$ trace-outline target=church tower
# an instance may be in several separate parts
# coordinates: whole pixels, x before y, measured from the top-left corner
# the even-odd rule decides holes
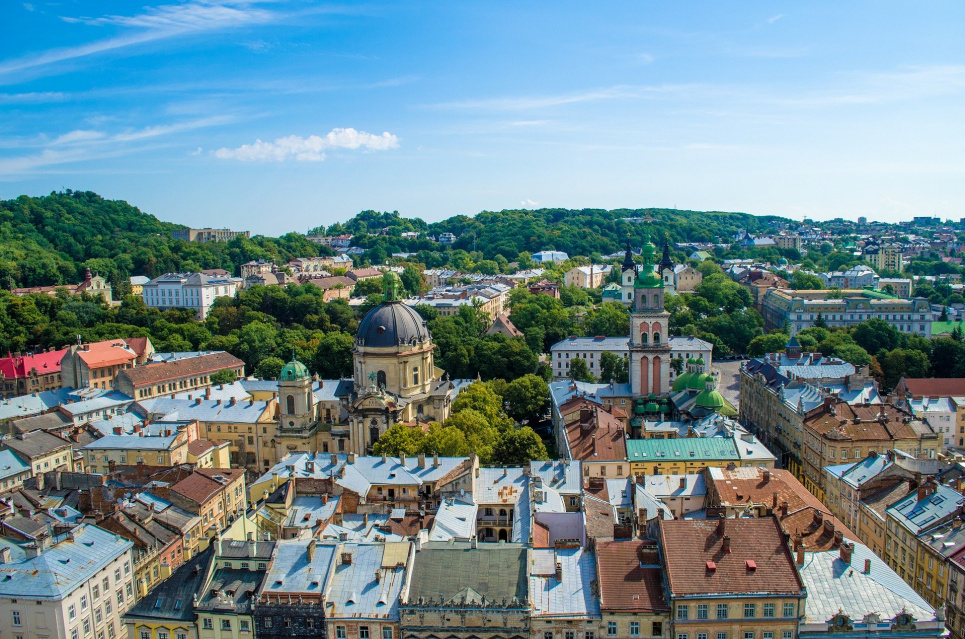
[[[278,422],[275,443],[279,459],[289,452],[300,451],[315,451],[316,447],[315,436],[318,424],[315,414],[315,405],[313,391],[313,380],[306,366],[294,358],[281,369],[278,381]]]
[[[621,281],[622,297],[622,302],[628,307],[632,305],[633,299],[633,287],[637,272],[637,265],[634,260],[631,248],[630,240],[628,233],[625,256],[622,265]]]
[[[669,314],[664,307],[664,285],[661,277],[656,270],[656,247],[650,240],[647,232],[642,252],[642,262],[633,284],[633,302],[631,310],[631,331],[629,344],[631,393],[638,396],[664,396],[669,392],[670,365],[671,351],[669,341]]]

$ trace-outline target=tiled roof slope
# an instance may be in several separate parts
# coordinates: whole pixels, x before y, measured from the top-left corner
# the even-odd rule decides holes
[[[120,375],[127,377],[134,386],[157,383],[189,376],[212,373],[225,369],[232,369],[245,365],[241,360],[226,352],[219,352],[167,362],[147,365],[121,371]]]
[[[776,518],[765,518],[714,520],[660,520],[661,542],[671,596],[714,594],[721,595],[755,593],[797,595],[804,590],[787,544]],[[730,538],[730,553],[723,550],[724,535]],[[722,521],[725,526],[723,535],[717,531]]]
[[[656,548],[639,539],[628,541],[597,541],[597,556],[601,603],[601,609],[606,611],[665,612],[669,611],[663,583],[662,573]]]

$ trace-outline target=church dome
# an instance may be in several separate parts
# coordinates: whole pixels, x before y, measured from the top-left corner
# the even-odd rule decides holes
[[[695,401],[697,407],[715,411],[722,409],[725,405],[724,399],[720,392],[716,390],[705,390],[698,394]]]
[[[369,311],[360,323],[356,339],[356,344],[361,347],[393,347],[403,344],[410,344],[423,342],[431,339],[426,323],[416,310],[399,301],[387,301]]]
[[[694,377],[695,373],[687,371],[677,376],[673,384],[672,389],[673,392],[677,392],[687,390],[692,377]]]
[[[706,383],[714,378],[710,374],[702,373],[700,374],[696,374],[688,381],[688,389],[693,390],[702,391],[706,389]]]
[[[309,379],[311,376],[306,366],[300,362],[293,358],[290,362],[285,365],[282,369],[279,376],[279,381],[294,381],[306,379]]]

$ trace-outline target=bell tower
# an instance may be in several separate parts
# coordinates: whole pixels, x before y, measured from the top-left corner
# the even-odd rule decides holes
[[[650,240],[647,230],[642,251],[642,262],[634,280],[631,314],[631,331],[629,344],[631,392],[638,396],[665,396],[670,390],[670,373],[669,314],[664,307],[664,282],[657,270],[656,247]]]

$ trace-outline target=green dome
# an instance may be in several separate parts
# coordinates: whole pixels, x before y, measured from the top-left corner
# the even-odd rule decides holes
[[[695,374],[688,383],[688,389],[691,390],[704,391],[706,388],[706,383],[714,378],[709,374],[702,373],[698,374]]]
[[[655,271],[651,270],[645,266],[638,274],[634,284],[635,288],[663,288],[663,281]]]
[[[722,395],[717,390],[705,390],[698,394],[695,401],[696,406],[702,408],[716,411],[722,409],[725,405],[725,401]]]
[[[294,381],[306,379],[310,379],[311,376],[306,366],[297,360],[293,359],[282,368],[279,377],[279,381]]]
[[[655,413],[660,412],[656,403],[651,401],[646,404],[645,409],[645,413]]]
[[[688,358],[686,363],[689,365],[693,365],[697,364],[697,360],[694,357],[690,356],[692,357]]]
[[[670,409],[668,405],[664,403],[662,403],[660,407],[660,412],[663,413],[669,413]]]
[[[691,372],[684,372],[676,377],[672,387],[672,391],[675,392],[682,391],[687,389],[691,378],[695,376],[695,373]]]
[[[648,396],[648,400],[652,401],[656,401],[658,398],[656,394],[652,393]]]
[[[703,357],[701,356],[696,360],[695,364],[699,366],[703,366],[705,365],[705,361]]]
[[[641,415],[645,413],[645,409],[643,404],[642,403],[638,403],[634,408],[634,414],[639,415]]]

